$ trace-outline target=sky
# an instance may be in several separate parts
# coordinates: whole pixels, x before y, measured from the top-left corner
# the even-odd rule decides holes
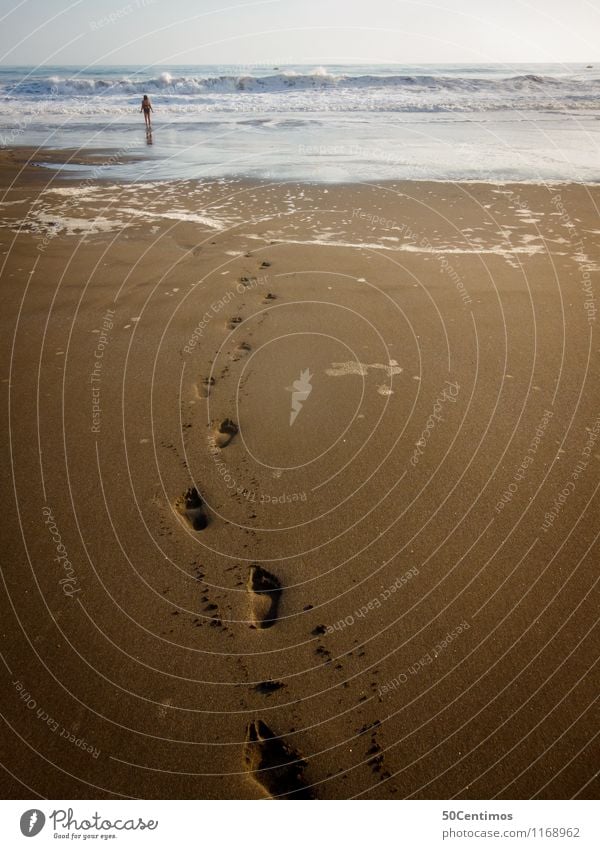
[[[104,65],[168,66],[202,64],[248,65],[395,63],[589,62],[600,59],[600,0],[448,0],[436,3],[416,0],[171,0],[0,0],[0,65],[74,65],[80,68]]]

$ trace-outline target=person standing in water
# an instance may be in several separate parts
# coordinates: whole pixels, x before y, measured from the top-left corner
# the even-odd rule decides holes
[[[150,100],[148,95],[144,95],[143,98],[140,111],[144,113],[145,124],[148,131],[151,130],[151,121],[150,114],[153,110]]]

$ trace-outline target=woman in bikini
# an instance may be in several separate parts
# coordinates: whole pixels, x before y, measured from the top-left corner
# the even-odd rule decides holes
[[[153,110],[150,100],[147,95],[144,95],[143,98],[140,111],[144,113],[144,117],[147,131],[151,129],[151,121],[150,114]]]

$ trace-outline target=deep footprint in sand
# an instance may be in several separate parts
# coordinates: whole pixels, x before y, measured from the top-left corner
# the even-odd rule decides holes
[[[222,448],[229,444],[233,438],[238,432],[238,427],[236,423],[230,419],[225,419],[219,426],[214,435],[214,443],[218,448]]]
[[[226,328],[230,330],[234,329],[236,327],[241,323],[243,319],[238,316],[237,316],[230,318],[226,323]]]
[[[186,493],[178,498],[175,503],[175,508],[180,515],[183,516],[194,530],[199,531],[204,530],[208,524],[208,519],[203,508],[203,502],[196,488],[189,488]]]
[[[251,567],[248,582],[248,590],[251,596],[252,619],[255,627],[263,629],[271,627],[276,622],[279,603],[282,590],[281,585],[276,577],[260,566],[256,565]]]
[[[277,738],[270,728],[261,720],[254,720],[248,724],[243,754],[244,764],[253,779],[273,798],[296,799],[309,799],[313,798],[304,780],[304,770],[307,764],[293,749]]]

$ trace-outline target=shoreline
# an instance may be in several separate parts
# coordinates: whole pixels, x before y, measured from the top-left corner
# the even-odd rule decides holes
[[[254,187],[283,186],[295,185],[319,188],[348,189],[361,186],[388,189],[414,185],[435,185],[509,187],[536,187],[552,189],[578,186],[593,189],[600,186],[600,174],[596,181],[548,180],[449,179],[425,177],[421,178],[385,178],[373,180],[308,180],[293,178],[271,181],[238,173],[226,175],[199,177],[155,177],[151,179],[142,175],[138,179],[93,173],[77,175],[73,172],[61,172],[60,165],[79,165],[84,169],[91,168],[102,171],[123,163],[149,163],[153,161],[148,155],[129,153],[118,147],[106,147],[85,151],[81,148],[58,148],[34,147],[30,145],[14,145],[10,147],[0,147],[0,180],[3,170],[10,170],[16,163],[26,171],[42,174],[45,170],[54,177],[71,184],[78,179],[85,183],[90,182],[124,184],[149,183],[164,184],[189,182],[202,183],[229,183]],[[105,158],[100,162],[95,161],[101,157]],[[5,187],[0,181],[0,190]]]

